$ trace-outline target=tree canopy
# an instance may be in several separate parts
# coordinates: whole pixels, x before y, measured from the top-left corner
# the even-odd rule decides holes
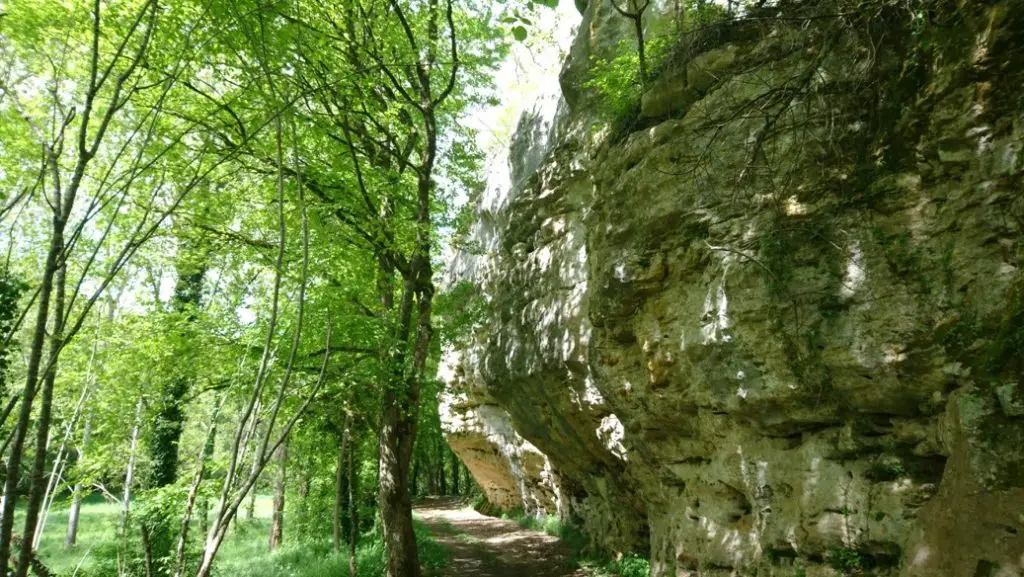
[[[256,492],[275,492],[275,515],[284,504],[285,482],[302,496],[295,532],[333,535],[335,551],[348,544],[354,574],[359,533],[377,526],[383,537],[387,575],[417,575],[420,570],[410,511],[410,492],[465,490],[469,480],[440,437],[433,377],[442,339],[467,326],[471,298],[435,298],[434,269],[459,215],[453,199],[474,194],[482,185],[483,154],[462,119],[492,97],[490,79],[518,22],[508,7],[454,0],[370,0],[42,1],[0,7],[0,210],[6,247],[0,285],[0,352],[4,501],[0,526],[0,573],[24,577],[40,562],[33,553],[50,511],[70,506],[66,545],[74,548],[82,498],[100,493],[120,511],[116,541],[87,565],[98,573],[115,560],[120,574],[208,576],[233,522],[252,517]],[[270,544],[281,542],[281,520],[276,516]]]

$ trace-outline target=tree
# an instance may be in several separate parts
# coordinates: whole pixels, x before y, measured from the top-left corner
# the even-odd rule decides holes
[[[24,575],[33,561],[32,543],[56,494],[74,485],[72,512],[92,488],[119,502],[125,511],[116,556],[158,575],[209,574],[230,525],[255,489],[272,485],[264,472],[286,446],[304,499],[292,499],[282,473],[276,484],[275,528],[315,497],[319,472],[332,476],[336,549],[347,540],[352,574],[359,534],[375,517],[368,497],[376,490],[390,575],[418,575],[408,476],[415,450],[433,466],[433,485],[446,492],[451,468],[432,413],[419,408],[433,397],[430,374],[436,354],[433,264],[454,192],[477,186],[480,157],[459,118],[468,106],[487,97],[485,72],[502,53],[497,31],[478,6],[435,0],[424,3],[343,1],[163,3],[132,0],[117,4],[45,1],[31,9],[15,5],[2,18],[0,177],[17,180],[0,213],[11,220],[10,278],[25,278],[28,291],[12,291],[10,314],[0,315],[5,347],[24,337],[27,354],[8,372],[25,384],[5,400],[0,427],[12,421],[0,536],[0,573],[10,562],[18,486],[28,487],[23,545],[17,547],[15,574]],[[94,305],[116,285],[123,304],[116,318],[101,319]],[[326,431],[339,440],[328,456],[307,440]],[[301,530],[289,519],[289,532],[273,531],[272,547]],[[197,509],[205,527],[203,543],[189,527]],[[346,408],[342,415],[318,408],[321,396]],[[79,516],[72,513],[66,542],[75,542]],[[79,335],[97,320],[91,341]]]
[[[629,0],[628,10],[624,0],[611,0],[612,6],[619,14],[628,19],[633,23],[637,44],[638,66],[639,78],[642,89],[646,89],[649,78],[645,48],[645,42],[643,24],[643,16],[650,4],[650,0]]]

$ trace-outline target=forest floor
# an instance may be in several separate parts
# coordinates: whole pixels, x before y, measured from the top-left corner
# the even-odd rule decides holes
[[[419,502],[414,509],[414,514],[430,531],[435,540],[451,553],[451,561],[441,573],[443,577],[582,577],[589,573],[577,568],[569,548],[557,538],[542,532],[522,528],[516,521],[484,516],[457,498],[431,498]]]

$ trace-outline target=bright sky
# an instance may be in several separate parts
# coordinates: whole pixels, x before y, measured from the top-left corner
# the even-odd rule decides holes
[[[470,111],[466,124],[478,130],[477,144],[492,157],[504,158],[514,129],[523,110],[531,105],[542,95],[558,90],[558,75],[564,56],[568,51],[581,17],[572,0],[561,0],[557,9],[539,8],[525,42],[516,42],[497,73],[495,79],[496,89],[501,101],[499,105]]]

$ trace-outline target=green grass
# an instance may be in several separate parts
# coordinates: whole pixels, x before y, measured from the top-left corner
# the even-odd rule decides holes
[[[288,542],[287,511],[285,525],[285,545],[272,554],[268,551],[271,499],[267,496],[259,496],[253,520],[241,519],[228,534],[215,562],[214,575],[221,577],[336,577],[349,574],[347,553],[334,554],[329,539],[329,530],[321,541]],[[70,576],[81,563],[78,577],[116,575],[117,526],[121,512],[119,505],[105,502],[98,494],[83,501],[76,547],[64,549],[63,545],[67,522],[67,503],[57,502],[52,509],[41,540],[39,558],[57,575]],[[356,553],[359,577],[378,577],[384,573],[383,542],[371,531],[364,536]],[[420,560],[428,575],[435,574],[449,562],[448,551],[430,538],[425,527],[416,524],[416,531]],[[199,554],[193,547],[191,556],[194,560]]]
[[[231,548],[226,542],[217,561],[214,574],[220,576],[273,577],[338,577],[348,574],[348,557],[346,551],[335,555],[328,540],[287,544],[274,553],[268,553],[266,549],[267,523],[260,523],[260,530],[255,531],[252,538],[236,540]],[[364,535],[358,548],[356,557],[359,577],[380,577],[385,571],[383,542],[376,533],[371,532]],[[420,561],[427,575],[436,574],[450,562],[448,551],[428,537],[426,528],[417,523],[415,527]]]
[[[38,557],[52,570],[60,574],[70,575],[81,562],[83,570],[92,566],[92,551],[100,544],[117,541],[117,525],[120,518],[121,508],[119,504],[105,502],[100,495],[94,495],[84,500],[82,505],[76,545],[69,549],[63,548],[68,519],[68,503],[59,501],[54,503],[49,514],[40,544]],[[22,511],[19,507],[15,521],[15,531],[19,532],[22,525]]]

